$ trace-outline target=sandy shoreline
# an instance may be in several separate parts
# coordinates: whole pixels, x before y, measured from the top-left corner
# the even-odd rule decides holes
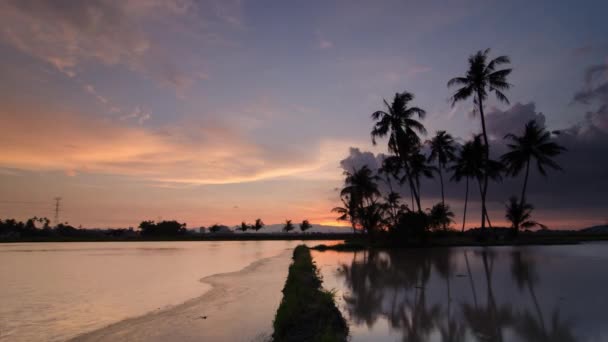
[[[189,341],[265,341],[272,333],[272,321],[282,296],[281,292],[288,272],[292,251],[289,249],[276,256],[256,261],[239,271],[214,275],[200,279],[213,288],[201,296],[176,306],[141,316],[124,320],[94,331],[80,335],[69,341],[166,341],[170,340]]]

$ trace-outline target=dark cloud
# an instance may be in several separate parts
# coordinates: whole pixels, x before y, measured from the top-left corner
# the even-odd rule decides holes
[[[517,103],[510,108],[504,111],[494,108],[489,111],[486,115],[488,133],[492,139],[502,140],[506,134],[513,133],[518,133],[522,131],[524,124],[534,119],[541,127],[545,127],[545,118],[544,114],[536,112],[536,108],[535,103],[531,102],[526,104]]]
[[[586,112],[586,117],[588,124],[608,132],[608,65],[597,65],[587,68],[585,75],[585,87],[574,95],[574,100],[575,102],[587,105],[596,105],[596,109]]]

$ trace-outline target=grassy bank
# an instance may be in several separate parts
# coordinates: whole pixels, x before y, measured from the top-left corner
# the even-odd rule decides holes
[[[283,291],[283,298],[277,311],[274,323],[273,341],[346,341],[348,334],[348,326],[334,302],[333,294],[322,289],[317,269],[311,258],[310,250],[306,246],[300,245],[294,250],[293,259]]]
[[[354,251],[372,248],[419,248],[442,247],[461,247],[478,246],[482,247],[497,246],[571,245],[587,242],[600,241],[608,241],[608,235],[604,234],[556,233],[551,234],[523,233],[515,238],[506,238],[502,236],[495,237],[494,235],[490,234],[487,239],[481,240],[477,237],[470,234],[456,232],[445,234],[430,234],[424,239],[412,239],[404,241],[395,240],[387,236],[380,235],[372,242],[365,236],[356,236],[346,239],[344,243],[328,245],[321,244],[311,249],[322,251],[328,250],[339,251]]]

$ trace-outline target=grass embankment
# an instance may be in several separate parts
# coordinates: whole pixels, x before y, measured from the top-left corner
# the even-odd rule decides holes
[[[586,242],[601,241],[608,241],[608,235],[604,234],[584,234],[573,232],[533,233],[520,233],[519,237],[511,238],[504,234],[496,236],[490,231],[489,237],[480,241],[479,237],[471,234],[456,232],[443,233],[443,232],[429,234],[425,239],[413,239],[402,241],[392,239],[387,235],[379,236],[372,242],[364,235],[349,238],[343,243],[328,245],[321,244],[311,248],[312,250],[325,251],[327,250],[348,252],[369,249],[398,248],[420,248],[443,247],[468,247],[513,246],[556,245],[573,245]]]
[[[348,326],[335,304],[333,293],[323,290],[316,266],[313,262],[309,249],[303,244],[294,249],[293,259],[283,291],[283,298],[275,316],[274,325],[273,341],[346,341],[348,336]]]

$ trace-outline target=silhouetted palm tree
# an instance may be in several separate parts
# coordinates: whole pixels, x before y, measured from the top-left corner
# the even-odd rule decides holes
[[[512,142],[507,145],[510,151],[506,153],[501,157],[501,161],[506,165],[507,174],[514,176],[518,175],[525,167],[525,174],[521,197],[521,204],[525,203],[525,195],[528,181],[530,164],[534,159],[538,170],[543,176],[547,175],[546,168],[551,168],[557,170],[561,170],[561,168],[552,158],[558,155],[566,149],[558,144],[551,141],[551,134],[538,124],[535,120],[531,120],[526,124],[524,133],[521,137],[510,133],[504,137]]]
[[[358,224],[356,211],[357,211],[357,201],[353,199],[354,198],[350,195],[345,195],[341,196],[341,200],[344,206],[340,207],[334,207],[331,211],[341,215],[336,219],[339,221],[349,221],[351,224],[354,233],[356,233]]]
[[[423,124],[416,120],[415,117],[423,119],[426,113],[423,109],[416,107],[408,107],[409,102],[413,100],[414,96],[410,92],[396,93],[391,105],[385,99],[386,111],[381,110],[373,113],[372,118],[375,122],[371,135],[373,144],[376,145],[376,138],[381,138],[389,136],[388,145],[388,150],[400,158],[410,185],[410,189],[419,203],[418,193],[417,195],[414,181],[410,176],[408,159],[412,150],[420,144],[420,139],[418,134],[426,134],[426,130]]]
[[[452,136],[445,131],[438,131],[434,137],[430,140],[426,142],[430,145],[430,154],[428,158],[429,161],[437,161],[437,168],[439,175],[441,188],[442,204],[446,205],[445,202],[443,176],[443,170],[449,162],[455,159],[455,151],[454,140]]]
[[[498,100],[502,102],[509,103],[508,99],[501,91],[511,88],[507,80],[507,76],[511,73],[511,69],[505,69],[495,70],[500,65],[510,63],[510,59],[506,56],[500,56],[488,62],[488,55],[491,49],[486,49],[475,54],[469,57],[469,69],[464,77],[457,77],[452,79],[447,83],[448,87],[457,86],[461,86],[453,95],[451,99],[453,105],[457,102],[473,97],[481,118],[482,131],[484,142],[484,159],[487,161],[490,157],[489,144],[486,127],[483,103],[487,98],[489,94],[493,92]],[[481,228],[485,229],[485,219],[487,214],[486,203],[486,198],[489,174],[485,173],[483,178],[482,195],[482,217]]]
[[[429,211],[429,216],[431,224],[431,228],[437,229],[441,228],[445,229],[453,222],[454,214],[450,209],[449,205],[445,205],[441,203],[436,203]]]
[[[469,141],[463,145],[458,154],[453,165],[449,170],[453,173],[451,180],[459,182],[460,180],[465,179],[465,197],[462,230],[464,232],[466,222],[469,188],[469,178],[475,178],[479,179],[480,175],[480,169],[481,165],[479,162],[474,150],[473,141]]]
[[[257,219],[256,219],[255,223],[251,228],[255,230],[256,232],[263,228],[265,225],[263,221],[259,218]]]
[[[247,231],[250,227],[247,223],[243,221],[240,226],[238,226],[237,225],[236,230],[239,230],[243,232]]]
[[[359,169],[355,169],[352,173],[348,171],[344,171],[345,179],[345,186],[341,191],[341,196],[349,195],[360,202],[357,206],[362,206],[365,204],[371,204],[371,203],[375,197],[380,196],[380,192],[376,182],[378,178],[366,165]]]
[[[303,233],[304,232],[309,229],[313,227],[312,226],[309,221],[310,220],[304,219],[300,225],[300,229]]]
[[[286,220],[286,222],[283,228],[284,233],[285,232],[289,232],[295,229],[294,225],[292,224],[292,220]]]
[[[513,196],[509,200],[506,206],[506,211],[505,218],[511,223],[511,227],[515,236],[519,232],[520,228],[530,228],[538,226],[544,229],[547,227],[531,219],[531,214],[534,208],[531,204],[518,202],[517,198]]]
[[[421,177],[432,178],[436,168],[432,166],[427,163],[427,158],[423,155],[418,147],[410,153],[409,159],[409,163],[410,177],[413,181],[416,191],[417,195],[416,199],[419,211],[421,211],[421,192],[420,179]]]

